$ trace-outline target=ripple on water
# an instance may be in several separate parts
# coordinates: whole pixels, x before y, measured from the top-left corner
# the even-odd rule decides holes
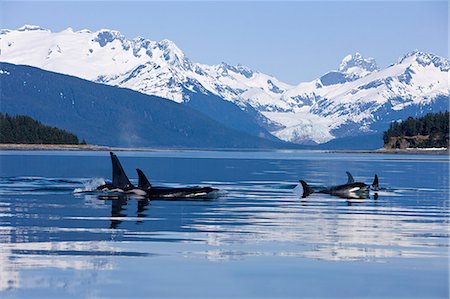
[[[0,179],[2,201],[0,201],[0,241],[9,255],[23,261],[33,256],[57,255],[104,256],[113,255],[142,256],[162,253],[147,251],[127,253],[115,250],[117,244],[126,244],[132,249],[134,242],[179,243],[190,244],[196,248],[200,242],[202,246],[195,250],[185,249],[184,254],[221,260],[261,255],[299,256],[309,258],[331,260],[374,260],[395,257],[409,258],[445,256],[448,238],[446,211],[441,200],[422,203],[424,193],[442,196],[442,190],[431,188],[393,188],[378,192],[378,199],[348,200],[321,194],[315,194],[306,199],[300,199],[301,189],[298,184],[287,181],[203,181],[223,191],[218,198],[210,201],[149,201],[132,198],[117,200],[99,200],[96,195],[82,192],[94,190],[96,185],[104,183],[105,179],[73,178],[7,177]],[[115,241],[108,250],[88,248],[92,243]],[[73,249],[83,243],[84,249]],[[281,246],[291,250],[280,250]],[[274,170],[274,174],[283,173]]]

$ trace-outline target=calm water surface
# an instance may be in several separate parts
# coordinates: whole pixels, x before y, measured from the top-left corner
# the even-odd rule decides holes
[[[220,197],[209,200],[155,200],[150,202],[133,198],[101,201],[96,194],[73,192],[92,188],[112,176],[108,152],[26,152],[2,151],[0,158],[0,298],[183,298],[350,298],[449,298],[449,161],[448,156],[345,154],[303,152],[116,152],[129,176],[136,183],[135,167],[142,168],[154,185],[211,185],[222,190]],[[379,174],[382,191],[363,200],[348,200],[323,194],[315,194],[305,199],[300,198],[302,188],[296,185],[300,178],[318,186],[346,183],[345,170],[350,171],[357,181],[371,182],[375,173]]]

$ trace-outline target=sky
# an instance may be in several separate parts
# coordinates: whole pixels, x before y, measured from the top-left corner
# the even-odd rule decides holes
[[[434,2],[430,1],[351,1],[343,2],[335,1],[315,2],[301,1],[275,2],[265,1],[228,2],[210,1],[168,1],[164,2],[146,1],[133,2],[109,1],[53,1],[49,2],[35,1],[28,2],[0,0],[0,28],[15,29],[27,24],[37,25],[55,32],[71,27],[75,30],[87,29],[94,31],[104,28],[118,30],[127,38],[131,39],[139,36],[156,41],[170,38],[192,61],[208,64],[224,62],[234,65],[241,64],[276,77],[283,82],[294,84],[312,80],[331,70],[336,70],[344,56],[360,51],[363,56],[375,58],[380,67],[385,67],[396,62],[400,56],[416,49],[449,58],[449,39],[448,35],[449,5],[447,1]]]

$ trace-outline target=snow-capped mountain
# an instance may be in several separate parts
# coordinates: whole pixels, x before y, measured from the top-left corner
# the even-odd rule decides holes
[[[293,105],[291,111],[273,112],[262,112],[265,116],[272,120],[287,124],[285,128],[274,133],[282,139],[293,141],[300,141],[312,136],[315,141],[326,141],[331,139],[335,136],[348,136],[373,131],[373,124],[380,121],[387,123],[402,116],[402,111],[407,110],[413,114],[427,110],[437,108],[448,108],[449,96],[449,73],[450,65],[448,60],[435,55],[414,51],[404,56],[396,63],[382,70],[378,70],[373,67],[364,69],[362,73],[360,66],[352,79],[332,84],[323,84],[323,77],[308,83],[302,83],[284,93],[281,98],[286,102],[296,101],[298,105]],[[356,74],[362,76],[356,80]],[[344,62],[348,60],[346,56]],[[312,130],[318,128],[316,132]]]
[[[378,68],[374,59],[364,57],[358,53],[346,56],[336,71],[332,71],[315,80],[294,86],[281,82],[274,77],[250,69],[242,65],[232,66],[225,63],[211,66],[193,62],[170,40],[156,42],[142,38],[127,39],[117,31],[103,29],[95,32],[87,30],[74,31],[70,28],[56,33],[34,26],[27,25],[17,30],[0,30],[0,61],[29,65],[102,83],[129,88],[148,94],[160,96],[180,103],[189,101],[193,93],[211,94],[232,102],[245,110],[250,106],[268,119],[259,123],[265,123],[272,134],[284,140],[301,143],[308,142],[322,143],[337,137],[370,132],[377,129],[375,124],[395,119],[399,112],[415,106],[421,111],[442,98],[448,103],[449,91],[449,60],[434,55],[415,51],[406,55],[396,63],[382,70]]]
[[[17,30],[4,30],[0,32],[1,45],[0,60],[16,64],[30,65],[60,73],[72,75],[93,81],[130,88],[145,93],[159,96],[179,102],[185,101],[183,88],[193,91],[208,91],[229,100],[238,98],[243,92],[250,92],[254,94],[265,93],[269,95],[281,93],[291,87],[279,81],[275,78],[249,69],[243,66],[230,66],[225,63],[210,66],[192,62],[172,41],[164,40],[157,42],[141,38],[127,39],[117,31],[104,29],[94,32],[87,30],[74,31],[70,28],[58,33],[54,33],[36,26],[27,25]]]
[[[0,62],[0,87],[1,112],[13,115],[28,115],[48,125],[64,129],[71,132],[93,144],[128,147],[199,148],[264,148],[293,147],[283,142],[261,138],[232,129],[188,107],[162,98],[141,93],[128,89],[96,83],[76,77],[48,71],[34,67]],[[219,99],[220,103],[232,104]]]
[[[353,55],[347,55],[342,61],[339,67],[339,71],[348,77],[348,81],[352,81],[363,77],[375,71],[379,70],[375,60],[372,58],[364,58],[360,53],[356,53]]]

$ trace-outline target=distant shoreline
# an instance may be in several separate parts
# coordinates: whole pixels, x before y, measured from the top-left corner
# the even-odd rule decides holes
[[[330,150],[327,152],[334,153],[347,153],[358,154],[356,153],[365,154],[399,154],[422,155],[450,155],[450,149],[438,148],[408,148],[406,149],[388,149],[366,150]]]
[[[120,147],[104,146],[84,144],[0,144],[0,150],[37,151],[141,151],[145,152],[162,151],[182,151],[177,149],[139,148],[132,148]]]
[[[0,150],[11,151],[15,150],[16,151],[130,151],[153,152],[170,152],[193,151],[218,151],[222,150],[241,151],[257,151],[278,150],[276,149],[250,149],[246,148],[240,149],[191,149],[187,148],[181,149],[171,148],[137,148],[117,147],[93,145],[86,145],[80,144],[76,145],[68,144],[0,144]],[[413,154],[448,155],[450,154],[449,149],[439,148],[426,148],[422,149],[418,148],[409,148],[407,149],[388,149],[366,150],[323,150],[305,149],[304,151],[318,151],[330,153],[366,154]],[[293,149],[285,149],[289,151]]]

